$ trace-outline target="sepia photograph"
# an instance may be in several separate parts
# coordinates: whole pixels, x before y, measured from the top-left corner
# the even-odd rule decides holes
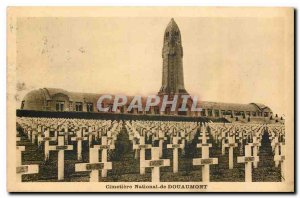
[[[12,192],[294,192],[294,8],[273,7],[257,8],[247,7],[104,7],[8,7],[7,15],[7,191]]]

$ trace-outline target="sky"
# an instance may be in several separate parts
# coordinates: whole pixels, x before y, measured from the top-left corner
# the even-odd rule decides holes
[[[164,31],[171,18],[148,17],[144,18],[76,17],[69,18],[64,17],[34,17],[30,18],[18,18],[17,25],[17,79],[19,94],[19,101],[30,90],[47,87],[56,88],[62,88],[69,91],[93,93],[103,93],[133,95],[141,95],[156,94],[160,89],[162,78],[162,48]],[[284,83],[284,38],[284,23],[281,18],[231,17],[184,17],[175,19],[181,32],[183,51],[183,63],[185,87],[190,94],[199,96],[200,100],[206,101],[240,103],[249,103],[253,102],[262,103],[268,106],[276,113],[280,114],[284,112]]]

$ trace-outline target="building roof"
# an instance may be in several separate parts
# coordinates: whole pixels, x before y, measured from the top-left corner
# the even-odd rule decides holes
[[[34,90],[30,92],[25,96],[23,100],[26,101],[42,101],[53,100],[54,97],[62,94],[68,97],[69,101],[78,102],[86,102],[97,103],[99,97],[104,94],[88,93],[86,93],[70,92],[63,89],[53,88],[44,88],[42,89]],[[245,111],[261,111],[268,108],[270,112],[272,110],[264,104],[256,103],[245,104],[229,103],[216,102],[202,101],[198,101],[198,107],[201,107],[203,109],[216,109],[220,110]],[[129,105],[133,98],[133,96],[127,96],[128,101],[127,101],[126,105]],[[142,97],[142,105],[144,106],[146,103],[147,98],[146,97]],[[110,100],[106,100],[108,104],[109,103],[113,103],[114,97]]]
[[[254,105],[253,105],[254,103],[249,104],[245,104],[229,103],[213,102],[203,101],[199,101],[198,103],[201,108],[206,109],[214,109],[225,110],[242,111],[255,111],[260,110]]]
[[[31,91],[25,95],[24,99],[22,100],[29,101],[42,101],[47,100],[47,97],[48,95],[44,93],[43,89],[37,89],[39,90],[35,90]]]
[[[269,107],[263,104],[259,103],[251,103],[251,104],[256,106],[257,107],[261,110],[263,110],[268,108],[271,109]]]

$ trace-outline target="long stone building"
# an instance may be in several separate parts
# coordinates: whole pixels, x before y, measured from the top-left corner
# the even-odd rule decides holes
[[[21,105],[21,109],[27,110],[46,111],[66,111],[89,112],[98,112],[97,106],[97,102],[101,94],[81,93],[70,92],[62,89],[50,88],[41,88],[43,89],[34,90],[28,93],[24,98]],[[183,56],[183,52],[180,29],[174,20],[172,18],[164,33],[164,40],[162,54],[163,61],[162,78],[162,85],[158,93],[159,98],[166,95],[171,99],[176,95],[189,95],[184,86],[183,67],[182,60]],[[254,103],[246,104],[223,103],[200,101],[198,103],[198,107],[202,108],[202,111],[198,112],[194,112],[190,111],[192,99],[188,100],[187,106],[189,110],[185,112],[176,111],[171,113],[169,105],[163,112],[160,109],[159,105],[150,108],[149,111],[139,111],[135,108],[128,112],[127,109],[133,97],[127,97],[129,98],[127,102],[124,106],[119,107],[117,113],[142,114],[164,114],[177,116],[222,117],[228,116],[257,117],[270,117],[273,113],[269,107],[263,104]],[[111,109],[113,104],[114,98],[110,100],[105,100],[102,105]],[[142,98],[143,106],[146,102],[146,98]],[[179,104],[182,103],[179,99]]]

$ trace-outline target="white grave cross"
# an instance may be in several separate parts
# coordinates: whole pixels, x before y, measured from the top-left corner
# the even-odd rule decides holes
[[[278,136],[275,136],[272,141],[271,145],[274,149],[274,155],[277,156],[279,155],[279,148],[280,144],[278,138]],[[279,165],[279,161],[275,161],[275,167],[278,167]]]
[[[165,136],[163,131],[159,130],[159,132],[158,137],[154,138],[157,140],[159,140],[159,157],[161,158],[163,154],[163,144],[164,140],[168,140],[167,139]]]
[[[259,141],[259,137],[255,136],[253,136],[253,143],[250,143],[247,145],[251,145],[253,148],[253,156],[258,156],[258,149],[261,145],[261,143]],[[254,169],[255,168],[257,168],[258,164],[258,162],[257,161],[253,162]]]
[[[44,144],[44,158],[46,162],[49,158],[49,142],[52,141],[56,141],[56,138],[54,137],[50,137],[50,132],[48,128],[47,128],[44,134],[46,136],[42,138],[42,141],[46,142]]]
[[[281,176],[284,181],[285,179],[285,144],[283,143],[281,143],[281,155],[275,155],[274,157],[274,161],[277,162],[277,161],[280,162],[281,166]]]
[[[106,136],[102,136],[101,139],[101,145],[94,145],[94,148],[96,148],[100,150],[102,150],[101,155],[101,161],[102,163],[106,163],[107,161],[107,150],[114,149],[116,148],[114,147],[116,146],[107,144],[107,138]],[[101,173],[102,177],[107,177],[107,169],[102,169]]]
[[[184,148],[184,145],[182,144],[178,144],[178,138],[179,137],[175,136],[173,138],[172,144],[168,144],[167,147],[168,148],[173,149],[173,173],[177,173],[178,171],[178,150],[179,148],[182,149]]]
[[[82,137],[82,133],[80,129],[78,131],[77,129],[76,136],[77,137],[73,137],[72,136],[71,141],[77,141],[77,160],[81,161],[82,159],[82,141],[85,141],[89,139],[86,137]]]
[[[75,164],[75,172],[86,171],[90,171],[90,182],[98,182],[99,180],[99,170],[108,170],[112,169],[112,162],[99,162],[99,149],[97,148],[90,148],[89,155],[89,163],[83,163]]]
[[[58,151],[58,180],[63,180],[64,178],[64,154],[65,150],[73,150],[73,145],[65,145],[64,142],[64,137],[62,136],[58,136],[58,145],[54,146],[49,146],[49,150],[52,151]]]
[[[65,140],[65,144],[68,144],[68,139],[70,134],[71,135],[74,133],[72,131],[68,131],[68,127],[66,125],[64,128],[64,131],[59,131],[58,134],[64,136]]]
[[[88,132],[85,132],[85,135],[88,135],[89,145],[89,147],[91,147],[93,138],[93,136],[96,136],[97,134],[97,132],[93,130],[93,129],[90,125],[88,128]]]
[[[234,164],[233,163],[233,151],[234,147],[237,147],[238,146],[234,139],[236,139],[232,136],[231,135],[228,139],[228,143],[224,144],[224,147],[228,147],[229,149],[228,153],[229,155],[229,169],[233,169]]]
[[[17,178],[16,176],[17,182],[22,182],[22,175],[25,174],[34,174],[39,172],[39,166],[37,165],[22,165],[22,151],[25,151],[25,146],[17,146],[16,151],[17,152],[16,155],[16,170]]]
[[[139,149],[140,151],[140,174],[143,175],[145,174],[145,167],[141,167],[142,163],[144,163],[145,159],[145,153],[146,149],[148,149],[152,148],[152,145],[150,144],[145,144],[145,137],[143,136],[141,136],[139,140],[140,141],[139,144],[137,144],[133,145],[133,149]]]
[[[151,167],[152,169],[152,182],[160,182],[160,167],[166,166],[170,166],[170,160],[168,159],[159,159],[159,154],[160,148],[158,147],[152,147],[151,150],[151,160],[145,160],[143,164],[141,165],[144,167]]]
[[[200,143],[202,144],[197,144],[197,147],[202,149],[202,158],[194,158],[193,161],[193,165],[201,165],[202,167],[202,181],[204,182],[208,182],[211,180],[209,179],[210,171],[209,166],[213,164],[218,164],[218,158],[209,158],[209,147],[213,146],[212,145],[207,143]]]
[[[252,164],[253,162],[257,162],[259,161],[259,157],[257,156],[251,156],[251,145],[245,145],[245,156],[237,158],[237,163],[245,163],[245,182],[252,182]]]

